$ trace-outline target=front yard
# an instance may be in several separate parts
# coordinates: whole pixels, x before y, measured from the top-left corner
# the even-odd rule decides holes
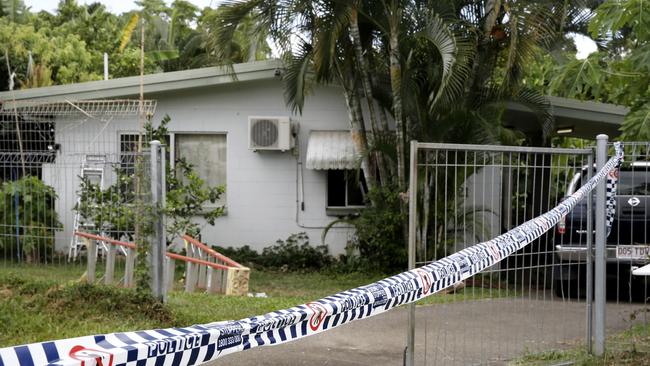
[[[384,277],[380,274],[324,272],[284,272],[256,270],[251,271],[250,293],[265,293],[267,297],[236,297],[177,291],[170,294],[167,305],[161,306],[138,296],[133,290],[99,285],[90,286],[80,282],[84,269],[82,265],[68,264],[57,266],[18,266],[2,262],[0,269],[0,347],[94,334],[188,325],[244,318],[294,306],[352,288],[371,283]],[[506,290],[494,291],[478,288],[467,287],[454,293],[434,295],[420,301],[419,305],[494,297],[512,296],[515,292]]]

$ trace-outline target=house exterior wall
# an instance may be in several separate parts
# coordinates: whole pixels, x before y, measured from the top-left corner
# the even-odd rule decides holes
[[[223,246],[236,246],[249,245],[258,251],[293,233],[307,232],[313,245],[320,244],[322,228],[336,218],[326,215],[327,172],[304,169],[308,135],[311,130],[339,130],[349,128],[347,113],[341,91],[334,87],[318,87],[307,100],[302,115],[292,115],[285,105],[281,80],[277,79],[234,83],[145,96],[158,101],[157,111],[153,119],[155,126],[167,113],[171,118],[169,132],[205,133],[227,133],[227,183],[226,188],[227,214],[217,219],[215,226],[205,225],[202,230],[202,240],[208,243]],[[107,154],[109,161],[118,162],[120,132],[137,132],[139,125],[137,118],[126,120],[117,119],[106,121],[88,120],[84,122],[60,121],[56,127],[56,141],[62,145],[56,163],[43,167],[43,179],[58,191],[57,210],[65,229],[57,234],[57,250],[65,250],[70,242],[74,218],[73,208],[77,198],[81,160],[84,154],[91,153]],[[296,152],[254,152],[248,149],[248,116],[290,116],[299,126]],[[335,228],[329,232],[326,242],[333,254],[342,253],[352,233],[351,228]],[[299,210],[298,191],[300,174],[304,184],[304,210]],[[105,186],[113,182],[114,178],[110,172],[106,175]]]

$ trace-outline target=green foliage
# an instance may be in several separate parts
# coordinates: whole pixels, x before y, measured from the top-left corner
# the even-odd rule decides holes
[[[407,254],[402,227],[407,215],[400,208],[401,199],[397,189],[388,186],[374,188],[368,192],[368,197],[374,204],[362,210],[357,218],[349,221],[356,228],[356,236],[350,245],[354,250],[358,250],[361,267],[373,268],[386,273],[404,270],[406,266]]]
[[[246,245],[241,247],[236,248],[230,247],[226,248],[216,247],[216,250],[238,262],[258,268],[287,271],[308,271],[319,270],[330,267],[336,263],[335,259],[329,254],[328,249],[326,245],[313,246],[309,244],[309,237],[305,232],[290,235],[286,240],[277,240],[275,245],[264,248],[261,254]]]
[[[10,21],[16,23],[20,23],[24,22],[27,14],[27,9],[23,0],[0,0],[0,17],[6,17]]]
[[[192,166],[182,159],[178,159],[175,163],[174,169],[166,166],[166,181],[167,185],[166,206],[162,209],[167,219],[167,242],[171,242],[175,238],[185,234],[192,236],[199,236],[201,227],[196,219],[199,215],[208,225],[214,225],[216,219],[224,214],[224,206],[214,206],[225,191],[223,186],[211,187],[207,186],[204,180],[200,178]],[[80,212],[83,219],[94,224],[98,231],[107,233],[117,239],[125,237],[132,241],[135,230],[136,218],[140,217],[136,213],[135,177],[131,172],[116,168],[115,172],[118,179],[114,184],[102,190],[98,184],[82,178],[79,193],[81,198],[79,203],[75,205],[74,210]],[[169,116],[165,116],[155,129],[151,123],[146,123],[143,141],[149,141],[153,140],[166,141],[167,127],[171,120]]]
[[[72,208],[76,211],[79,212],[83,221],[94,224],[98,232],[103,232],[108,234],[115,239],[127,238],[132,241],[132,236],[135,229],[135,195],[134,176],[126,173],[117,167],[115,173],[117,177],[116,183],[102,190],[98,183],[94,183],[87,178],[81,177],[79,193],[80,201]]]
[[[0,219],[3,224],[0,228],[0,249],[7,250],[11,247],[15,248],[20,245],[22,255],[26,256],[28,262],[45,260],[53,251],[55,231],[61,229],[62,225],[54,208],[54,203],[57,197],[53,188],[45,184],[36,177],[28,176],[15,181],[3,182],[0,188]]]
[[[299,233],[290,235],[286,240],[278,240],[275,245],[264,248],[261,257],[267,267],[274,268],[285,268],[289,270],[320,269],[329,265],[333,262],[333,258],[329,255],[327,246],[323,245],[314,247],[309,244],[309,239],[306,233]]]
[[[206,185],[204,180],[200,178],[192,166],[183,159],[177,159],[174,169],[167,176],[168,191],[166,197],[167,201],[164,211],[168,218],[167,232],[169,243],[175,237],[185,234],[196,237],[200,234],[200,225],[195,221],[195,217],[199,215],[210,225],[214,225],[216,219],[224,214],[224,206],[214,206],[225,191],[223,186],[210,187]]]
[[[609,0],[604,2],[594,10],[592,18],[588,25],[589,34],[599,43],[599,50],[581,61],[568,52],[542,58],[529,66],[525,80],[528,84],[545,93],[565,97],[624,105],[632,110],[626,117],[621,128],[623,139],[635,141],[650,140],[650,126],[648,114],[650,102],[650,11],[641,0]]]
[[[92,59],[90,52],[86,50],[84,42],[75,34],[53,34],[43,29],[35,29],[33,25],[27,24],[17,24],[9,22],[6,18],[0,18],[0,42],[3,46],[2,51],[3,60],[0,64],[0,82],[6,91],[8,84],[8,75],[4,58],[4,50],[8,53],[12,72],[16,72],[18,86],[23,87],[28,85],[27,67],[29,59],[29,52],[32,53],[35,66],[46,68],[50,79],[57,84],[63,84],[98,79],[99,75],[91,69]]]
[[[7,50],[9,54],[12,71],[16,71],[18,88],[27,88],[102,79],[103,69],[103,53],[109,53],[109,74],[112,78],[138,75],[140,71],[140,20],[144,20],[145,36],[145,47],[144,69],[145,74],[164,71],[172,71],[209,66],[215,62],[208,51],[209,31],[213,21],[215,10],[207,7],[201,11],[189,1],[175,0],[168,6],[165,2],[149,0],[137,2],[143,11],[120,14],[110,13],[101,3],[80,4],[75,0],[60,1],[54,15],[46,11],[31,13],[22,0],[0,0],[0,56]],[[270,50],[264,35],[252,34],[254,21],[250,18],[249,25],[236,32],[241,61],[264,59],[270,57]],[[28,54],[30,50],[39,70],[39,81],[32,80],[27,76]],[[8,90],[6,63],[4,59],[0,64],[0,90]],[[248,55],[251,51],[255,55],[251,59]]]

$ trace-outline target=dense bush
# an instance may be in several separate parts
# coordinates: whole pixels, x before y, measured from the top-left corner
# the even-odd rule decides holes
[[[406,218],[406,213],[401,213],[399,191],[393,187],[377,187],[368,193],[368,201],[375,203],[360,211],[359,216],[348,221],[356,228],[356,234],[354,240],[350,243],[351,249],[357,250],[360,258],[351,260],[358,266],[386,273],[390,273],[406,269],[407,255],[406,245],[404,241],[402,225]]]
[[[19,247],[27,262],[39,262],[52,255],[54,244],[54,233],[63,227],[53,206],[57,196],[53,188],[47,185],[36,177],[27,176],[15,181],[5,181],[0,187],[0,221],[2,225],[0,229],[0,250],[12,252]]]
[[[309,244],[309,236],[305,233],[297,233],[290,236],[285,240],[278,240],[274,245],[267,247],[260,253],[252,249],[247,245],[239,248],[227,247],[229,248],[215,247],[216,250],[240,263],[253,267],[289,271],[318,270],[332,266],[337,261],[329,254],[327,246],[323,245],[317,246],[313,246]]]

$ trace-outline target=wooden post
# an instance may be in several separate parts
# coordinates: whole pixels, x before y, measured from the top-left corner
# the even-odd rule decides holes
[[[110,243],[107,243],[108,247],[106,261],[105,282],[106,285],[110,285],[113,283],[114,277],[115,266],[116,258],[116,246]]]
[[[87,283],[92,284],[95,282],[96,262],[96,254],[97,250],[95,241],[90,239],[84,238],[84,242],[86,246],[87,252]]]
[[[168,292],[169,292],[173,291],[174,284],[175,264],[175,260],[171,258],[167,257],[166,260],[165,280],[165,284],[167,291]]]
[[[134,284],[134,273],[135,263],[136,251],[132,248],[128,248],[126,253],[125,274],[124,287],[132,287]]]
[[[225,295],[234,295],[243,296],[247,295],[248,291],[248,285],[249,281],[250,269],[245,267],[239,268],[230,267],[227,272],[227,281],[225,291]]]
[[[196,282],[196,265],[191,262],[186,262],[185,286],[185,292],[192,292],[195,290]],[[193,258],[194,256],[194,251],[191,245],[187,248],[187,256]]]
[[[197,287],[202,289],[206,289],[207,266],[203,265],[197,265]],[[197,250],[198,258],[202,260],[206,260],[206,253],[199,249]]]
[[[216,293],[217,291],[218,284],[217,283],[217,274],[218,270],[212,267],[208,267],[207,270],[207,292],[210,293]]]

